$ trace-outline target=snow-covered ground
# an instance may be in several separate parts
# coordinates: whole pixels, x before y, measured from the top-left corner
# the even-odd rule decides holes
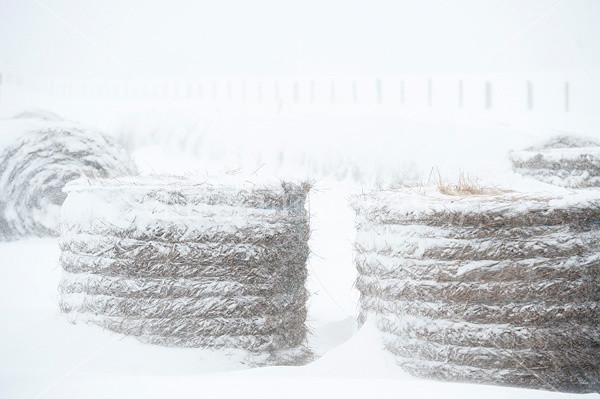
[[[303,367],[269,367],[250,369],[242,354],[190,349],[175,349],[141,344],[133,338],[125,337],[82,324],[72,325],[58,312],[57,289],[60,276],[58,239],[32,239],[0,244],[0,398],[178,398],[217,397],[304,398],[313,397],[366,398],[430,397],[441,398],[555,398],[572,396],[567,394],[477,385],[445,383],[414,378],[401,371],[384,349],[375,327],[368,323],[359,330],[356,323],[358,294],[353,287],[356,274],[352,261],[352,242],[355,236],[353,214],[347,198],[365,188],[404,181],[452,178],[462,173],[492,185],[513,184],[525,189],[531,183],[511,173],[507,151],[526,147],[559,132],[541,124],[525,123],[509,125],[483,114],[459,114],[418,110],[402,113],[392,108],[329,107],[325,109],[296,109],[278,113],[276,109],[202,108],[170,103],[149,106],[137,103],[106,109],[91,101],[53,101],[18,91],[3,93],[0,116],[7,116],[22,107],[44,107],[73,119],[95,124],[116,136],[129,148],[142,171],[203,174],[237,170],[266,177],[314,179],[316,185],[309,199],[312,233],[308,288],[312,294],[309,305],[310,345],[320,358]]]

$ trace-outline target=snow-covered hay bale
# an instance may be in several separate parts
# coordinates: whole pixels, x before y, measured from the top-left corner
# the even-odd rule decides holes
[[[63,206],[61,224],[61,263],[63,275],[60,285],[60,307],[71,319],[92,323],[117,332],[138,337],[143,342],[168,346],[241,349],[277,356],[279,362],[300,362],[309,354],[304,345],[306,338],[307,292],[306,288],[309,226],[305,203],[309,188],[308,184],[279,183],[275,186],[225,181],[209,183],[187,178],[165,177],[134,177],[122,179],[81,179],[66,185],[67,198]]]
[[[98,131],[71,123],[51,123],[45,127],[38,126],[34,129],[21,135],[0,154],[0,240],[11,240],[26,236],[59,236],[60,207],[67,195],[61,191],[67,182],[84,176],[115,177],[135,173],[135,168],[127,152],[110,137]]]
[[[515,172],[522,174],[543,182],[567,188],[587,188],[600,186],[600,143],[594,140],[569,136],[557,136],[541,146],[531,147],[522,151],[512,151],[510,156]]]
[[[356,285],[361,295],[361,319],[372,315],[383,334],[386,348],[397,356],[399,364],[412,375],[452,381],[485,383],[552,390],[595,393],[600,387],[600,194],[578,192],[562,197],[527,196],[509,192],[501,192],[467,196],[445,195],[431,189],[427,196],[408,189],[367,193],[353,198],[357,227],[355,263],[359,273]]]

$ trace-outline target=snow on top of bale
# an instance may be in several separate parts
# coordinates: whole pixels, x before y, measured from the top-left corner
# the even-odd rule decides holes
[[[528,222],[535,223],[553,219],[557,223],[568,223],[570,218],[585,219],[591,222],[600,222],[600,193],[589,190],[573,191],[562,194],[554,192],[525,193],[497,188],[483,194],[453,195],[442,193],[437,186],[376,191],[354,196],[350,202],[360,218],[383,223],[406,223],[419,219],[437,220],[441,223],[477,224],[486,223],[524,223]]]
[[[596,147],[600,147],[600,142],[594,139],[587,137],[568,135],[558,135],[539,145],[530,147],[525,150],[532,151],[543,150],[548,149],[571,148]]]
[[[146,190],[175,188],[186,191],[195,191],[224,189],[230,191],[246,191],[277,190],[284,189],[297,185],[299,189],[307,193],[312,183],[306,181],[298,182],[290,182],[272,177],[268,178],[241,174],[231,174],[225,173],[221,175],[195,175],[191,174],[185,175],[148,175],[124,176],[116,178],[83,178],[72,181],[65,185],[65,191],[94,190],[98,189],[105,190],[126,188],[130,190]]]
[[[515,166],[523,166],[529,164],[530,167],[538,167],[545,166],[543,162],[557,162],[569,160],[574,161],[600,157],[600,144],[590,141],[584,139],[580,140],[564,136],[560,136],[556,141],[552,141],[544,145],[536,147],[530,147],[524,150],[515,150],[510,153],[510,157]]]
[[[152,202],[168,205],[179,205],[178,209],[182,209],[187,206],[210,205],[239,206],[247,208],[288,208],[301,206],[304,202],[311,187],[310,182],[289,182],[277,180],[259,180],[253,181],[237,176],[200,177],[190,176],[175,176],[169,175],[151,176],[127,176],[116,178],[83,178],[75,180],[65,185],[64,193],[91,193],[95,195],[116,197],[116,193],[123,193],[125,198],[129,201],[133,201],[151,206]]]
[[[183,231],[188,236],[194,236],[203,232],[216,230],[230,234],[243,231],[271,231],[276,221],[289,216],[279,213],[287,209],[297,211],[303,209],[310,186],[308,182],[294,183],[280,181],[275,184],[259,184],[230,177],[209,178],[205,179],[177,176],[139,176],[107,179],[82,178],[68,183],[64,190],[69,194],[62,209],[63,234],[76,226],[80,229],[104,232],[104,226],[131,230],[132,226],[144,232],[154,231],[158,224],[162,232],[169,231],[168,236],[172,238],[178,236],[177,232]],[[89,203],[96,204],[92,209]]]

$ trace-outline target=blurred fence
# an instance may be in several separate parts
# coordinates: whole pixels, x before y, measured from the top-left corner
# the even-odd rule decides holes
[[[287,107],[295,105],[310,106],[375,106],[379,105],[450,110],[479,110],[502,113],[507,112],[538,113],[542,115],[568,115],[574,112],[584,115],[596,114],[596,104],[600,103],[600,82],[599,78],[543,76],[533,78],[509,76],[409,76],[355,78],[347,77],[338,78],[227,79],[153,80],[144,81],[136,80],[16,79],[11,82],[37,93],[57,97],[83,99],[87,98],[129,100],[172,101],[177,102],[230,104],[274,104]]]

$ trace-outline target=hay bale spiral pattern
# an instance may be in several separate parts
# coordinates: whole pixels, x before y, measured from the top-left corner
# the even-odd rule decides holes
[[[103,177],[114,177],[135,174],[135,166],[126,151],[115,141],[103,133],[66,122],[62,123],[57,122],[47,128],[39,128],[24,134],[0,154],[0,241],[8,241],[27,236],[59,236],[60,207],[67,196],[61,191],[67,182],[86,176]]]
[[[546,183],[569,188],[583,188],[600,187],[600,143],[591,140],[568,136],[558,136],[541,146],[528,148],[522,151],[513,151],[510,156],[514,171],[521,174]]]
[[[168,346],[214,348],[235,348],[264,353],[299,349],[286,362],[298,362],[310,354],[304,346],[306,338],[307,293],[306,289],[309,225],[304,205],[310,185],[284,183],[279,186],[230,185],[202,183],[189,179],[151,177],[110,180],[80,180],[67,185],[68,197],[63,207],[60,263],[64,272],[59,286],[61,310],[74,319],[96,324],[110,330],[137,337],[144,342]]]
[[[431,193],[426,196],[406,189],[368,193],[353,198],[357,228],[355,263],[359,275],[355,284],[361,295],[361,320],[372,314],[383,336],[386,348],[397,357],[399,364],[412,375],[451,381],[485,383],[570,392],[597,392],[600,385],[600,285],[600,194],[579,192],[564,198],[530,198],[509,193],[482,196],[460,197]]]

